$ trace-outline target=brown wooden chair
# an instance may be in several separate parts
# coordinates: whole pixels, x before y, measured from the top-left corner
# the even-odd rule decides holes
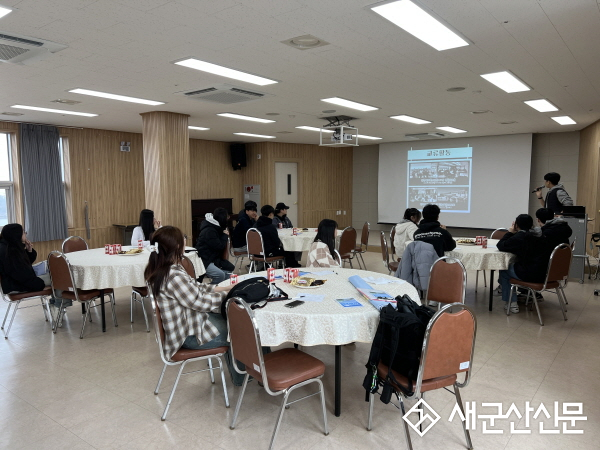
[[[141,304],[146,326],[147,333],[151,331],[150,330],[147,316],[144,302],[148,297],[148,288],[145,286],[141,287],[137,287],[133,286],[130,301],[130,322],[134,324],[133,315],[136,302],[138,302]],[[187,256],[183,255],[182,258],[182,265],[188,274],[194,279],[196,279],[195,270],[192,262]]]
[[[217,359],[220,372],[226,407],[230,407],[224,372],[225,368],[221,358],[230,348],[226,346],[217,347],[212,349],[195,350],[197,349],[180,349],[170,358],[165,355],[164,350],[164,345],[165,335],[160,311],[153,298],[152,303],[155,333],[160,356],[164,366],[153,394],[158,395],[160,387],[165,373],[168,366],[180,366],[175,382],[173,386],[167,403],[161,418],[162,421],[166,420],[166,417],[180,379],[181,375],[185,375],[199,372],[210,371],[211,383],[215,384],[212,361],[213,358]],[[183,372],[184,367],[188,362],[208,360],[209,364],[209,368],[190,372]]]
[[[570,246],[566,244],[559,244],[552,252],[550,258],[546,277],[544,283],[538,283],[528,282],[512,278],[510,279],[511,287],[510,300],[516,288],[524,288],[528,290],[525,306],[528,306],[531,297],[536,308],[541,327],[544,325],[538,303],[535,293],[550,289],[554,289],[558,298],[559,303],[565,321],[567,320],[566,309],[566,297],[564,293],[563,282],[568,278],[572,257],[572,251]],[[507,308],[507,315],[510,315],[510,308]]]
[[[231,236],[235,227],[237,224],[239,218],[239,214],[230,214],[228,218],[226,226]]]
[[[369,222],[365,222],[362,229],[361,235],[360,244],[354,248],[353,252],[357,258],[360,267],[362,261],[362,268],[366,271],[366,266],[362,254],[368,250],[368,242],[370,230],[370,226]]]
[[[57,328],[61,327],[64,309],[62,306],[64,300],[68,300],[80,302],[84,305],[83,312],[83,323],[79,339],[83,338],[86,322],[88,318],[91,323],[90,309],[95,306],[94,301],[102,296],[101,290],[83,290],[76,287],[71,266],[67,258],[64,253],[57,251],[52,251],[48,256],[47,262],[51,278],[52,291],[58,311],[57,316],[54,322],[53,332],[57,333]],[[104,294],[108,295],[110,300],[114,326],[118,326],[116,317],[114,291],[111,289],[105,289]],[[57,295],[57,291],[62,291],[60,296]]]
[[[491,233],[490,238],[491,239],[502,239],[502,237],[509,231],[505,228],[498,228]]]
[[[391,371],[398,384],[391,383],[399,399],[399,407],[402,416],[406,415],[403,398],[416,400],[425,398],[425,393],[439,389],[447,390],[455,395],[456,402],[464,417],[464,408],[459,389],[467,386],[470,380],[477,326],[475,314],[470,308],[460,303],[447,304],[433,316],[426,329],[421,358],[417,376],[413,383],[413,394],[405,394],[400,386],[407,392],[411,384],[407,378],[392,369]],[[374,396],[372,392],[369,396],[369,406],[367,430],[372,430]],[[385,380],[388,374],[389,368],[380,361],[377,368],[378,380]],[[412,444],[407,422],[401,418],[407,443],[407,449],[412,450]],[[462,423],[468,450],[473,448],[469,432],[463,420]],[[458,376],[460,372],[465,372],[465,377],[462,383],[458,382]],[[453,386],[453,393],[448,387]]]
[[[8,339],[8,335],[12,326],[16,313],[18,309],[23,309],[40,305],[21,306],[21,302],[40,299],[46,321],[50,321],[52,326],[53,326],[52,316],[49,304],[49,299],[52,295],[51,287],[47,286],[42,291],[18,293],[4,293],[1,286],[1,276],[0,278],[0,296],[7,304],[6,312],[1,329],[4,331],[5,339]],[[14,307],[8,327],[5,331],[4,327],[10,311],[14,304]]]
[[[343,265],[347,260],[349,263],[351,268],[353,268],[352,261],[355,255],[354,250],[356,246],[356,241],[357,235],[356,230],[352,227],[346,227],[341,234],[339,246],[339,252]]]
[[[85,250],[89,249],[87,242],[82,238],[78,236],[70,236],[63,241],[62,246],[62,252],[66,254],[67,253]]]
[[[400,261],[401,258],[396,255],[396,250],[394,242],[395,238],[396,230],[396,226],[393,226],[390,232],[390,243],[391,261]]]
[[[263,262],[266,268],[267,265],[272,267],[275,262],[280,261],[285,269],[285,256],[279,256],[267,257],[265,254],[264,245],[261,233],[255,228],[251,228],[246,232],[247,250],[247,255],[250,261],[250,265],[249,272],[256,271],[256,262]]]
[[[380,242],[383,261],[384,267],[388,270],[389,274],[395,273],[398,269],[399,263],[398,261],[389,261],[389,253],[386,239],[384,231],[380,231]]]
[[[267,394],[274,396],[283,395],[283,399],[271,440],[269,449],[273,448],[285,409],[291,404],[313,395],[320,394],[324,425],[324,433],[328,436],[327,418],[325,406],[324,389],[321,379],[325,370],[325,366],[323,362],[295,348],[286,348],[263,355],[260,336],[253,313],[248,304],[241,299],[234,297],[227,302],[227,310],[228,328],[231,341],[231,361],[239,361],[245,365],[245,371],[240,370],[237,364],[233,365],[237,372],[245,375],[243,384],[232,420],[230,428],[234,429],[244,395],[250,376],[262,382],[264,388]],[[306,396],[288,403],[289,394],[298,388],[315,382],[320,389],[315,393]]]
[[[430,270],[430,278],[425,300],[426,306],[429,301],[433,301],[438,302],[438,310],[442,304],[457,303],[464,303],[465,299],[467,275],[465,267],[459,259],[444,256],[435,261]]]

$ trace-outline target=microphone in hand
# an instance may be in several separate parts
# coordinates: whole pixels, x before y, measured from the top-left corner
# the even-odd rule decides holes
[[[535,193],[541,191],[544,187],[545,186],[541,186],[535,189],[536,190],[531,191],[531,193]]]

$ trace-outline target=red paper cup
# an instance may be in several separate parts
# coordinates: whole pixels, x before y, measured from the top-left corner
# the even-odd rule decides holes
[[[269,268],[267,271],[268,278],[269,282],[274,282],[275,280],[275,269],[273,268]]]
[[[292,268],[291,271],[292,279],[297,278],[299,275],[299,269],[295,268]]]
[[[283,228],[283,226],[281,222],[278,223],[278,228],[281,229]]]
[[[476,236],[476,245],[482,245],[482,240],[483,236]]]
[[[122,251],[122,245],[120,244],[116,244],[116,252],[119,253]]]
[[[287,283],[291,282],[292,277],[291,276],[291,269],[289,268],[285,268],[283,275],[283,279],[285,283]]]
[[[236,274],[231,274],[230,277],[230,284],[233,285],[237,283],[238,281],[238,275]]]
[[[110,245],[109,244],[105,244],[105,254],[109,254]]]
[[[483,238],[482,236],[482,248],[487,248],[487,244],[488,238],[484,236]]]
[[[138,240],[138,247],[139,249],[143,249],[143,240],[139,239],[141,240]]]
[[[110,245],[109,246],[109,255],[114,255],[115,253],[115,246],[116,245],[112,244]]]

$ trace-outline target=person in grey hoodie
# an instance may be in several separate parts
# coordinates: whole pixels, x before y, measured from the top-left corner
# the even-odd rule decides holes
[[[564,206],[573,206],[574,202],[567,192],[562,184],[560,184],[560,174],[551,171],[544,176],[544,186],[549,190],[544,198],[541,192],[542,188],[538,188],[535,192],[538,200],[542,206],[542,207],[551,209],[556,214],[561,214]]]
[[[418,229],[417,225],[421,219],[421,212],[415,208],[409,208],[405,210],[403,220],[395,226],[395,233],[393,242],[398,258],[401,258],[404,251],[409,243],[413,241],[414,232]]]

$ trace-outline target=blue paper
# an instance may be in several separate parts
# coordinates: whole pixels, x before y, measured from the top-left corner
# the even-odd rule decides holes
[[[348,278],[348,281],[356,287],[354,288],[361,289],[372,289],[372,288],[369,284],[364,281],[362,277],[356,275]]]
[[[358,307],[363,306],[363,305],[353,298],[347,298],[343,299],[336,299],[337,302],[344,307]]]

